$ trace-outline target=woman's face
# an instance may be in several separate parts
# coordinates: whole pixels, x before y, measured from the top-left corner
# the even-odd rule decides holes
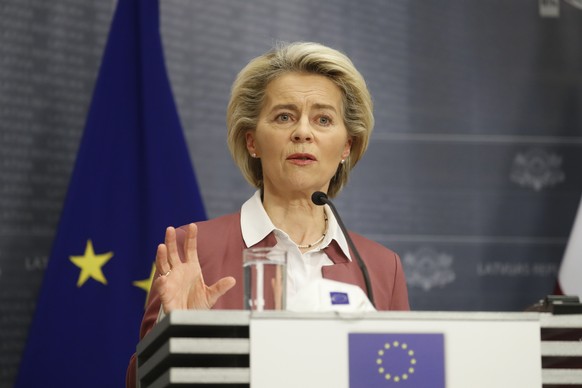
[[[286,194],[293,192],[301,192],[309,195],[316,190],[327,192],[329,183],[342,159],[347,158],[350,152],[351,142],[344,124],[342,95],[340,89],[329,79],[320,75],[297,73],[287,73],[270,82],[266,89],[264,104],[260,113],[256,129],[246,133],[247,149],[251,154],[255,153],[261,160],[263,173],[264,188],[267,192]]]

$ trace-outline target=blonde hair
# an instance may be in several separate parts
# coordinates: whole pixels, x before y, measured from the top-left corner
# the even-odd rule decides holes
[[[279,45],[272,50],[250,61],[239,73],[232,86],[227,112],[228,146],[234,160],[249,183],[258,188],[263,189],[263,179],[261,161],[250,156],[246,146],[245,134],[250,130],[255,130],[264,99],[266,87],[271,81],[285,73],[293,72],[315,74],[327,77],[341,90],[344,108],[344,122],[349,136],[352,140],[350,155],[338,168],[332,179],[327,193],[329,197],[334,197],[347,182],[349,173],[366,151],[374,124],[372,100],[364,79],[347,56],[336,50],[317,43],[304,42]]]

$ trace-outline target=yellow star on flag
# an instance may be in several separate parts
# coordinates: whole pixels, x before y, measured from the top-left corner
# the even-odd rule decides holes
[[[148,298],[150,289],[153,282],[154,275],[155,271],[155,263],[154,265],[153,263],[151,272],[149,278],[143,280],[137,281],[132,282],[133,285],[146,291],[146,304]]]
[[[86,246],[85,251],[83,256],[70,256],[71,262],[81,269],[81,271],[77,283],[77,287],[81,287],[90,277],[106,285],[107,281],[101,269],[113,256],[113,252],[109,252],[96,255],[94,251],[92,241],[89,239]]]

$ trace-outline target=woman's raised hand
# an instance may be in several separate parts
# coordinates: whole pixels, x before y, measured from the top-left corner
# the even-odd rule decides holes
[[[184,262],[179,257],[175,229],[171,227],[166,228],[165,243],[158,246],[156,258],[156,268],[160,275],[155,281],[158,288],[164,313],[168,314],[171,310],[186,309],[206,310],[212,308],[218,299],[234,286],[236,282],[233,277],[224,277],[211,286],[206,285],[202,274],[197,252],[197,226],[192,222],[187,228],[186,237],[184,241]]]

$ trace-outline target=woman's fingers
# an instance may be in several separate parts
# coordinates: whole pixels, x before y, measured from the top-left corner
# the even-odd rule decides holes
[[[171,270],[171,267],[167,259],[167,248],[165,244],[159,244],[157,249],[156,258],[155,262],[156,268],[159,274],[163,275],[167,273]]]
[[[180,264],[180,259],[176,239],[176,230],[172,227],[168,227],[166,230],[165,240],[165,244],[167,248],[167,255],[169,264],[171,268],[170,269]]]
[[[235,286],[236,280],[232,277],[226,277],[219,280],[212,286],[208,287],[207,295],[207,299],[209,308],[212,308],[218,299],[228,291]]]
[[[191,261],[198,263],[197,248],[197,227],[194,223],[190,223],[187,228],[186,237],[184,243],[184,251],[186,256],[185,260],[186,262]]]
[[[199,309],[207,309],[212,307],[218,299],[233,287],[237,281],[232,277],[222,278],[210,287],[206,286],[201,270],[197,252],[197,226],[192,222],[186,228],[186,233],[183,244],[184,254],[183,263],[180,258],[177,244],[176,230],[172,227],[166,228],[165,243],[159,245],[156,257],[156,269],[161,276],[168,275],[168,277],[160,280],[160,294],[164,311],[168,312],[174,309],[184,309],[188,308]]]

